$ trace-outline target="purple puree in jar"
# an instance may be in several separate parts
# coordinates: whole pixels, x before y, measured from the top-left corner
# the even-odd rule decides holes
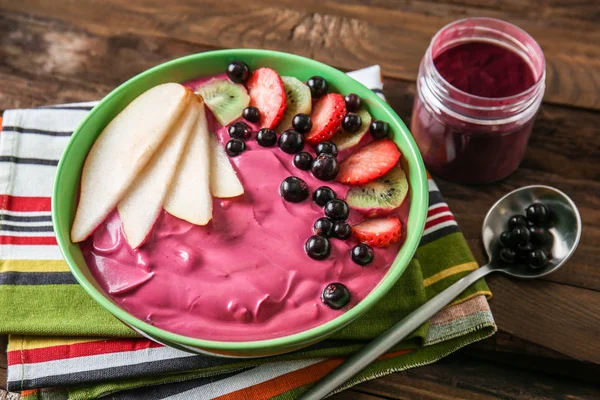
[[[502,21],[485,18],[473,18],[455,22],[445,27],[433,38],[420,67],[411,129],[429,171],[451,181],[472,184],[489,183],[506,177],[516,169],[523,158],[532,129],[534,119],[544,93],[545,65],[542,51],[534,40],[526,33],[515,26]]]

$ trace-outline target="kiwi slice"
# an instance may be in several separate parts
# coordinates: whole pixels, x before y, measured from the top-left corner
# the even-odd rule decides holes
[[[243,109],[249,105],[250,99],[246,89],[243,85],[234,83],[226,79],[220,78],[214,78],[202,84],[195,89],[195,92],[201,96],[221,126],[225,126],[241,116]]]
[[[286,97],[287,107],[281,120],[277,127],[277,131],[283,131],[292,127],[292,120],[295,115],[299,113],[309,114],[310,116],[312,105],[310,88],[295,77],[283,76],[282,79]]]
[[[360,142],[367,133],[372,119],[369,113],[365,109],[361,109],[356,113],[361,117],[362,123],[360,128],[356,133],[351,133],[347,132],[342,129],[332,137],[331,141],[337,146],[339,152],[353,147],[359,144]]]
[[[386,174],[372,182],[359,186],[352,187],[347,194],[346,202],[351,207],[357,209],[370,216],[386,214],[399,207],[404,200],[408,192],[409,187],[406,175],[401,166],[396,166]]]

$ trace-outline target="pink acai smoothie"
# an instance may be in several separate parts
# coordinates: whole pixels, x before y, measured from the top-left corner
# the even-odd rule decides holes
[[[149,237],[139,249],[133,250],[126,241],[116,209],[81,247],[90,270],[105,292],[119,305],[138,318],[168,331],[192,337],[222,341],[243,341],[268,339],[289,335],[315,327],[333,319],[362,300],[382,279],[398,253],[401,242],[385,248],[375,248],[375,259],[369,266],[361,267],[351,260],[349,251],[357,242],[352,239],[346,241],[331,239],[331,255],[324,261],[313,260],[305,253],[304,243],[312,234],[313,222],[323,216],[323,209],[309,199],[299,203],[290,203],[283,200],[279,192],[280,183],[289,176],[296,176],[307,182],[311,195],[319,186],[330,186],[342,200],[350,188],[335,182],[323,182],[314,178],[310,172],[300,170],[292,165],[293,155],[282,152],[278,147],[262,148],[251,138],[246,141],[248,150],[230,159],[246,192],[240,197],[228,199],[214,199],[212,220],[205,226],[198,226],[179,219],[163,211],[156,222]],[[349,304],[341,310],[333,310],[321,302],[321,294],[324,287],[333,282],[341,282],[349,289],[351,296]],[[207,110],[211,130],[216,133],[222,146],[229,140],[226,128],[220,127]],[[409,206],[408,198],[396,213],[405,224]],[[352,210],[348,221],[351,225],[364,219],[358,212]],[[187,84],[194,87],[198,80]],[[313,152],[306,144],[305,151]]]

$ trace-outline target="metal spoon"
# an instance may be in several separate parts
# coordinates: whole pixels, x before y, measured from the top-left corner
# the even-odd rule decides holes
[[[571,199],[561,191],[547,186],[535,185],[521,188],[509,193],[494,204],[484,219],[482,230],[483,243],[490,262],[461,279],[437,295],[387,331],[372,341],[307,391],[300,399],[305,400],[317,400],[323,398],[366,367],[406,337],[451,302],[473,283],[492,272],[501,272],[517,278],[531,279],[546,275],[556,270],[570,258],[579,243],[582,227],[579,211]],[[555,221],[554,227],[549,230],[553,237],[552,258],[545,268],[534,270],[522,264],[506,265],[500,261],[498,255],[500,249],[499,234],[506,229],[507,222],[511,215],[524,214],[526,207],[535,202],[545,203],[553,213]]]

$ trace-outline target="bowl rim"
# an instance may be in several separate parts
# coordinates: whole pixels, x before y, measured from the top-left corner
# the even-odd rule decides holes
[[[88,114],[73,133],[58,163],[54,182],[51,205],[52,217],[57,243],[62,254],[76,280],[93,299],[114,316],[138,332],[146,334],[157,340],[197,348],[228,352],[274,349],[298,348],[316,342],[349,324],[377,303],[395,284],[407,268],[419,244],[425,225],[428,206],[428,179],[424,164],[416,143],[405,124],[389,105],[370,89],[341,71],[317,61],[293,54],[269,50],[253,49],[228,49],[211,51],[189,55],[160,64],[136,75],[120,85],[103,98]],[[75,139],[84,132],[87,124],[97,111],[114,98],[122,95],[135,82],[164,69],[176,68],[183,64],[212,57],[216,55],[244,60],[244,56],[283,60],[287,62],[300,62],[314,70],[315,75],[324,70],[336,80],[338,87],[348,85],[364,99],[383,109],[394,126],[393,131],[397,130],[407,143],[410,157],[406,157],[407,151],[402,152],[404,157],[411,160],[409,174],[411,183],[410,197],[411,203],[407,226],[414,225],[413,232],[407,232],[406,240],[392,265],[401,264],[388,271],[380,282],[369,294],[353,307],[328,322],[300,332],[276,338],[247,341],[219,341],[196,338],[174,333],[149,324],[131,314],[106,297],[84,275],[70,253],[70,232],[64,233],[57,222],[60,207],[59,201],[62,172],[68,167],[67,156],[73,149]],[[68,229],[72,224],[72,217]]]

